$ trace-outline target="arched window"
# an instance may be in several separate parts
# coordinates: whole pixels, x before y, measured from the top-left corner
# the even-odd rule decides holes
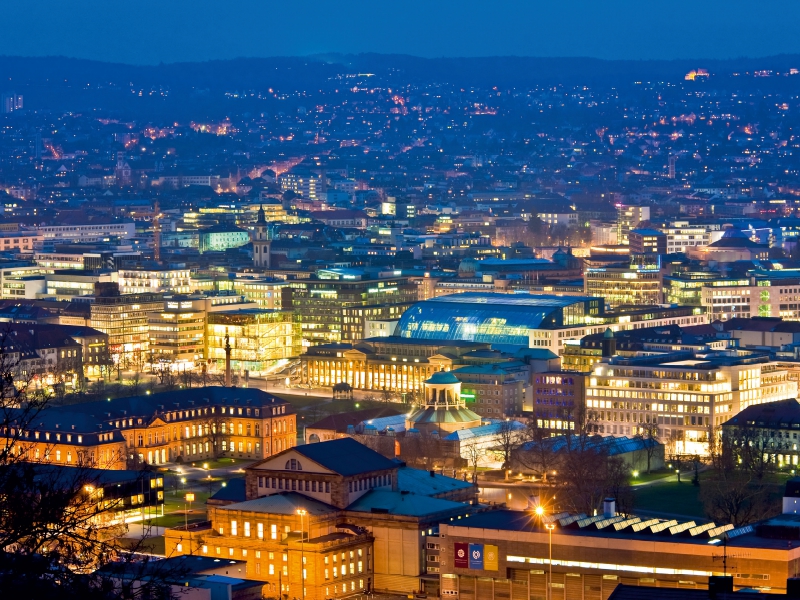
[[[286,462],[285,470],[302,471],[302,467],[300,463],[295,459],[291,459]]]

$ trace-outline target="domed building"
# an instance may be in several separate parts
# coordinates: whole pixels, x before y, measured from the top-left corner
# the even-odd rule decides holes
[[[480,416],[466,407],[465,403],[461,396],[461,383],[452,372],[441,371],[433,374],[425,383],[425,398],[421,407],[411,412],[406,420],[406,431],[415,430],[424,435],[435,431],[441,434],[447,434],[460,430],[478,427],[483,423]]]

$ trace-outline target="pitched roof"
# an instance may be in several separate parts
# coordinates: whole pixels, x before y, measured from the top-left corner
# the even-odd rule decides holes
[[[763,427],[788,427],[792,424],[800,424],[800,403],[794,398],[749,406],[727,421],[723,425],[746,425],[750,423]]]
[[[344,476],[350,476],[373,471],[396,469],[397,464],[371,449],[350,438],[343,438],[335,440],[298,446],[292,449],[304,456],[330,470]]]
[[[295,492],[283,492],[254,499],[227,505],[219,508],[226,510],[236,510],[258,512],[272,514],[295,515],[298,509],[304,509],[311,515],[324,515],[340,510],[335,507]]]
[[[354,426],[364,421],[389,416],[394,416],[400,414],[396,409],[388,406],[368,409],[347,413],[330,415],[306,427],[309,429],[325,429],[345,433],[349,424]]]
[[[453,501],[441,499],[419,494],[378,490],[372,490],[358,499],[347,507],[347,511],[378,513],[385,513],[393,515],[424,517],[431,517],[435,515],[465,513],[469,511],[471,505]]]

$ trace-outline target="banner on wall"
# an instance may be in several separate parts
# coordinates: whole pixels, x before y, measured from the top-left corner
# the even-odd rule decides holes
[[[477,570],[483,570],[483,555],[484,553],[483,544],[469,544],[469,568]]]
[[[499,554],[498,547],[494,545],[484,545],[483,562],[484,562],[483,569],[488,570],[497,571],[499,568],[499,561],[498,556]]]
[[[457,568],[462,568],[466,569],[469,568],[469,560],[468,558],[469,548],[467,543],[454,543],[454,566]]]

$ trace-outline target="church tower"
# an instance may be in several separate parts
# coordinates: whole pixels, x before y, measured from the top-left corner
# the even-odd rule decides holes
[[[262,204],[258,212],[258,216],[252,237],[254,267],[267,268],[271,268],[271,259],[270,255],[271,245],[271,237],[268,225],[265,219],[265,213]]]

